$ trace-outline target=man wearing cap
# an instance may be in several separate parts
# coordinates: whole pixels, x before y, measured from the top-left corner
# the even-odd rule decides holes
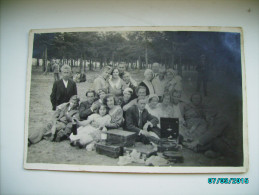
[[[50,96],[51,101],[52,105],[52,110],[56,110],[56,107],[61,104],[64,103],[68,102],[73,95],[77,95],[77,89],[76,84],[73,80],[69,79],[69,78],[71,74],[71,70],[70,66],[66,65],[63,65],[61,69],[62,77],[62,79],[54,82],[51,95]]]
[[[48,139],[52,141],[60,141],[67,138],[71,133],[72,125],[72,117],[79,119],[79,117],[78,108],[80,99],[75,95],[70,98],[69,102],[61,104],[62,105],[57,106],[57,109],[54,113],[52,117],[52,121],[50,122],[44,127],[36,131],[29,134],[28,142],[29,146],[30,144],[34,144],[40,142],[43,138]]]

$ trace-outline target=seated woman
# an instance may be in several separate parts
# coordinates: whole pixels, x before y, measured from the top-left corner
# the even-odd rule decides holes
[[[98,89],[97,94],[98,98],[99,99],[92,103],[95,105],[97,106],[95,107],[101,107],[99,106],[103,104],[103,100],[107,93],[107,90],[103,88],[104,89]]]
[[[89,116],[87,120],[81,122],[77,120],[77,124],[80,126],[77,130],[77,135],[75,135],[71,134],[70,136],[71,146],[79,145],[80,148],[84,147],[89,144],[93,142],[97,142],[97,141],[101,140],[102,131],[104,133],[107,129],[106,130],[105,125],[109,124],[111,120],[111,118],[108,114],[108,107],[102,104],[99,108],[98,113],[99,114],[95,113]]]
[[[71,97],[69,102],[68,103],[64,103],[58,106],[56,111],[55,112],[52,117],[52,121],[49,123],[43,128],[36,131],[29,135],[28,141],[30,146],[30,144],[34,144],[39,142],[43,139],[49,139],[52,141],[60,141],[63,139],[65,139],[70,135],[72,127],[72,117],[74,116],[79,119],[79,109],[78,111],[79,103],[79,98],[75,95]]]
[[[120,78],[119,73],[119,72],[118,68],[114,68],[111,72],[111,77],[108,81],[108,89],[109,93],[115,95],[115,96],[119,96],[122,95],[122,91],[126,88],[124,81]]]
[[[156,94],[152,95],[149,96],[148,103],[145,108],[149,111],[148,112],[159,119],[159,122],[158,127],[160,127],[160,121],[161,117],[173,118],[173,109],[170,102],[170,94],[166,93],[163,97],[163,102],[161,103],[159,103],[159,98]]]
[[[146,69],[144,73],[144,79],[139,85],[139,86],[143,86],[146,87],[147,90],[145,91],[147,92],[146,95],[154,94],[155,92],[154,87],[151,81],[152,81],[153,77],[153,71],[150,69]]]
[[[117,98],[116,99],[116,104],[121,106],[122,108],[132,100],[132,98],[133,90],[130,88],[126,88],[125,90],[124,88],[123,94],[124,95]]]
[[[171,104],[171,95],[168,93],[164,93],[162,97],[162,103],[160,103],[161,114],[160,117],[171,118],[175,117],[174,116],[173,108]]]
[[[158,118],[159,119],[159,123],[160,123],[160,119],[161,113],[162,112],[160,107],[159,98],[156,94],[153,94],[149,96],[148,101],[148,105],[147,103],[145,107],[150,114]]]
[[[111,117],[111,119],[110,123],[105,125],[107,129],[111,129],[118,128],[121,126],[122,126],[124,120],[123,117],[123,111],[120,105],[115,105],[115,99],[114,95],[110,94],[107,94],[103,101],[104,105],[106,105],[108,107],[109,111],[110,112],[108,112]]]

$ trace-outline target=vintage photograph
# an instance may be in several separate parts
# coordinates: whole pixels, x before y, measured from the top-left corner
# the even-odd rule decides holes
[[[24,169],[109,172],[166,173],[246,172],[248,168],[247,129],[245,79],[245,70],[243,48],[243,36],[241,28],[200,27],[107,27],[105,28],[83,28],[65,29],[31,30],[29,37],[29,49],[27,75],[25,133],[24,164]]]

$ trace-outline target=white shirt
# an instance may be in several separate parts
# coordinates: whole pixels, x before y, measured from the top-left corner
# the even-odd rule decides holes
[[[67,88],[68,82],[69,81],[65,81],[63,78],[63,82],[65,86],[65,88]]]
[[[154,89],[154,88],[151,82],[149,81],[144,80],[143,82],[145,83],[149,90],[149,94],[155,94]]]
[[[165,79],[161,80],[160,79],[158,76],[156,77],[152,80],[153,87],[154,85],[155,94],[157,94],[159,96],[163,96],[164,92],[164,91],[166,84],[167,81]]]

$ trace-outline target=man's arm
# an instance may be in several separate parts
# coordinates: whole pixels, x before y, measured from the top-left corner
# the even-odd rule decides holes
[[[56,110],[56,100],[57,86],[57,82],[54,82],[51,95],[50,94],[50,98],[52,105],[52,110]]]
[[[79,113],[80,119],[87,119],[88,116],[94,113],[93,112],[91,109],[91,105],[87,102],[88,103],[81,103],[79,107]]]
[[[130,109],[126,111],[126,119],[125,117],[126,123],[126,128],[127,130],[135,132],[139,134],[139,133],[141,130],[141,129],[135,126],[133,119],[133,115],[136,114],[131,110],[133,109]]]
[[[74,81],[73,91],[73,95],[77,95],[77,87],[75,82]]]
[[[157,126],[157,125],[159,122],[158,118],[152,115],[147,111],[147,121],[149,121],[154,125],[152,126]]]

